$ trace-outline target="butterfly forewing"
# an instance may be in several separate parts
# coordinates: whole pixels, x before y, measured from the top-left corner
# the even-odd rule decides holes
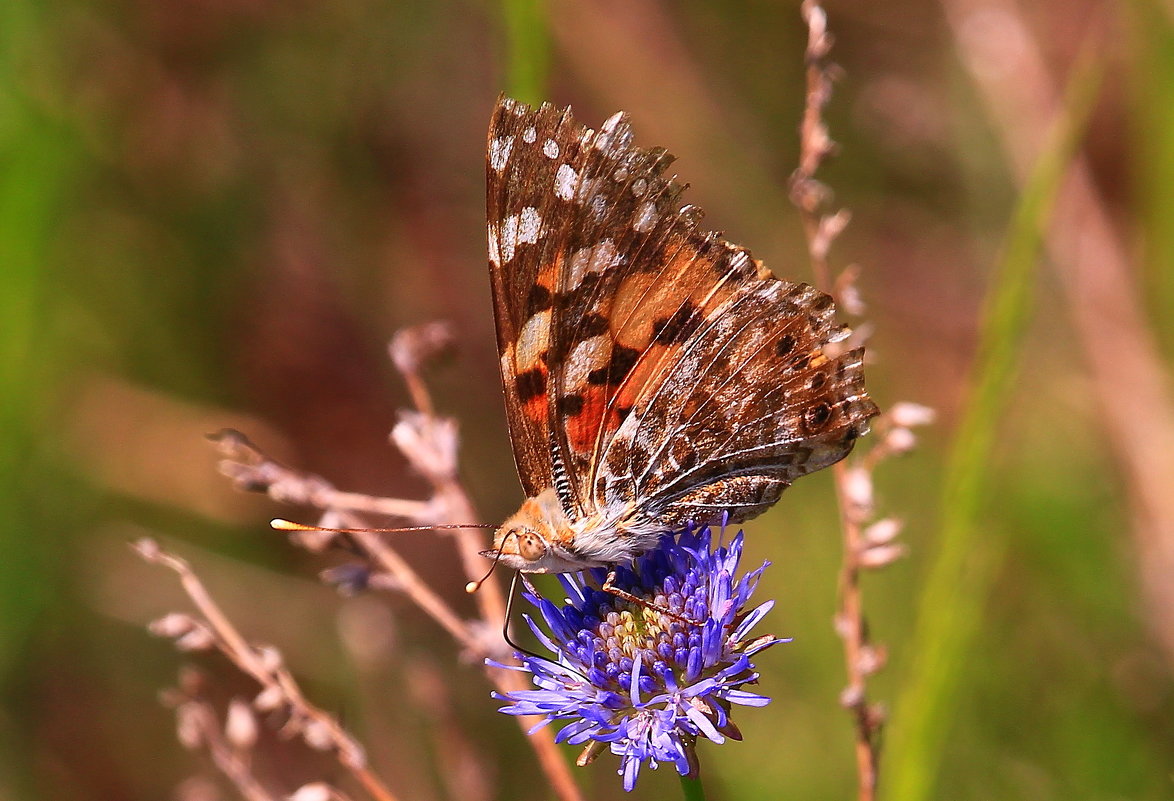
[[[660,175],[672,158],[662,150],[641,151],[631,147],[630,126],[619,114],[595,131],[576,125],[569,115],[546,105],[536,111],[504,98],[495,111],[489,137],[488,175],[489,247],[503,372],[516,455],[526,491],[532,495],[545,486],[555,486],[568,506],[582,515],[594,506],[589,477],[593,460],[627,411],[615,396],[649,345],[630,332],[621,340],[616,335],[622,321],[612,314],[628,274],[654,272],[673,243],[663,241],[671,230],[652,224],[674,209],[681,187]],[[628,286],[629,307],[634,286]]]
[[[550,226],[550,206],[561,198],[555,187],[556,166],[540,150],[552,138],[564,141],[570,116],[547,105],[537,111],[503,97],[494,109],[487,148],[487,226],[489,261],[499,353],[512,444],[523,488],[530,497],[554,485],[552,414],[549,399],[553,388],[546,361],[556,276],[551,268],[543,225]]]

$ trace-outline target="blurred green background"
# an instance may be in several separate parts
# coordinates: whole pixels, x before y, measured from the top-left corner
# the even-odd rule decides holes
[[[184,604],[170,575],[141,565],[124,543],[151,534],[190,559],[243,630],[280,647],[317,703],[337,711],[369,746],[374,766],[404,799],[450,799],[456,742],[472,747],[479,798],[550,798],[515,723],[496,713],[482,674],[419,612],[397,597],[338,598],[314,579],[326,562],[291,548],[264,523],[281,509],[228,488],[202,435],[228,425],[243,429],[277,457],[359,492],[421,498],[426,489],[385,438],[407,396],[384,354],[396,328],[440,318],[456,323],[461,351],[429,374],[439,407],[460,419],[465,482],[486,520],[501,520],[519,501],[499,390],[484,249],[484,135],[492,102],[502,89],[573,106],[589,126],[621,107],[631,113],[639,143],[669,146],[707,219],[787,278],[811,280],[801,230],[785,188],[796,160],[806,34],[795,3],[759,2],[391,2],[374,0],[9,0],[0,6],[0,407],[5,445],[0,454],[0,799],[235,798],[206,762],[175,742],[173,717],[156,699],[184,658],[141,625]],[[939,410],[916,452],[879,470],[881,511],[905,519],[909,558],[864,579],[871,630],[893,659],[869,686],[893,713],[882,769],[893,799],[1162,799],[1174,797],[1174,570],[1174,529],[1160,508],[1171,415],[1144,387],[1164,387],[1174,329],[1174,6],[1161,2],[829,2],[841,78],[827,118],[842,149],[821,174],[854,218],[832,255],[835,265],[859,264],[874,333],[869,385],[881,406],[908,399]],[[761,687],[775,702],[737,717],[746,742],[699,749],[711,798],[854,798],[851,723],[837,702],[845,670],[832,623],[840,543],[830,474],[803,480],[772,512],[749,525],[749,561],[772,560],[762,594],[779,599],[767,628],[796,639],[763,655]],[[1055,98],[1100,86],[1086,120],[1072,100],[1069,131],[1126,270],[1114,272],[1088,229],[1022,198],[1025,175],[1061,204],[1081,195],[1037,169],[1040,153],[1067,163],[1063,146],[1033,150],[1032,90]],[[298,744],[267,741],[258,773],[280,793],[342,771]],[[449,541],[426,535],[401,541],[403,551],[455,605],[472,612]],[[575,772],[590,798],[622,797],[612,759]],[[670,768],[643,774],[634,798],[674,797],[679,791]],[[254,689],[215,656],[196,658],[226,695]],[[1072,252],[1087,254],[1085,294],[1072,290]],[[1076,249],[1033,247],[1041,229]],[[1117,308],[1114,293],[1140,300],[1140,317]],[[1072,83],[1082,59],[1102,80]]]

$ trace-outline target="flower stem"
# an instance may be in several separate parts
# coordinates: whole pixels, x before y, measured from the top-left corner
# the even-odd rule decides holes
[[[700,778],[694,777],[680,776],[680,780],[683,794],[685,801],[705,801],[706,797]]]

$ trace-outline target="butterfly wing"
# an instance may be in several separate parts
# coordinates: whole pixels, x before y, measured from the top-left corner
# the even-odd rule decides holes
[[[596,132],[577,124],[568,112],[546,104],[537,110],[503,97],[495,108],[489,132],[488,165],[489,255],[502,374],[515,456],[526,492],[532,496],[553,485],[571,518],[589,514],[596,506],[590,478],[592,463],[628,410],[615,395],[647,352],[648,342],[616,338],[622,325],[610,316],[620,291],[638,289],[624,280],[658,263],[674,245],[664,239],[671,231],[651,224],[673,208],[682,187],[660,175],[673,158],[662,150],[641,151],[630,146],[631,134],[623,115],[615,115]]]
[[[644,515],[669,526],[708,522],[727,512],[737,522],[764,512],[796,478],[832,464],[846,456],[877,410],[863,387],[862,349],[835,354],[835,343],[847,337],[848,329],[834,325],[831,299],[808,286],[764,278],[750,283],[720,308],[684,344],[679,357],[663,371],[659,381],[644,386],[631,415],[609,443],[600,462],[606,468],[605,503],[615,503],[629,497],[642,506]]]
[[[696,229],[701,210],[678,203],[683,187],[663,172],[674,159],[662,149],[636,149],[625,115],[614,115],[597,132],[576,124],[568,112],[545,105],[537,111],[503,97],[495,110],[489,136],[489,250],[503,374],[516,460],[528,495],[554,485],[569,516],[641,504],[649,515],[665,521],[699,520],[710,505],[747,517],[767,507],[793,478],[842,458],[876,409],[863,391],[859,352],[828,358],[822,348],[845,332],[833,326],[831,300],[809,287],[779,281],[743,249]]]
[[[532,497],[554,484],[555,474],[552,446],[553,431],[548,396],[553,388],[545,358],[548,350],[555,279],[547,253],[548,238],[540,236],[537,224],[554,196],[555,171],[548,160],[539,160],[533,151],[539,128],[545,139],[564,128],[563,115],[547,105],[537,112],[503,96],[495,106],[490,125],[487,152],[487,227],[489,263],[500,364],[511,442],[524,491]]]

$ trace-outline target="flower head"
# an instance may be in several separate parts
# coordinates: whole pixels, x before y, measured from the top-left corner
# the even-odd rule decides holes
[[[526,615],[533,632],[555,658],[519,655],[523,666],[514,668],[531,674],[538,689],[495,696],[510,703],[499,711],[514,715],[544,716],[543,726],[555,720],[569,721],[555,739],[587,746],[579,761],[584,765],[606,746],[620,758],[625,791],[633,789],[642,763],[672,762],[681,775],[696,775],[695,743],[700,736],[717,743],[742,738],[729,717],[731,705],[763,706],[771,699],[740,688],[759,678],[749,658],[768,646],[784,641],[771,636],[749,637],[752,627],[774,606],[771,600],[747,611],[745,607],[767,563],[738,579],[736,575],[744,538],[740,531],[728,545],[714,547],[712,530],[706,528],[665,536],[659,548],[638,558],[632,566],[617,567],[614,588],[642,600],[638,603],[595,588],[603,583],[607,571],[600,569],[559,576],[569,597],[560,608],[528,586],[523,596],[540,612],[546,631]]]

